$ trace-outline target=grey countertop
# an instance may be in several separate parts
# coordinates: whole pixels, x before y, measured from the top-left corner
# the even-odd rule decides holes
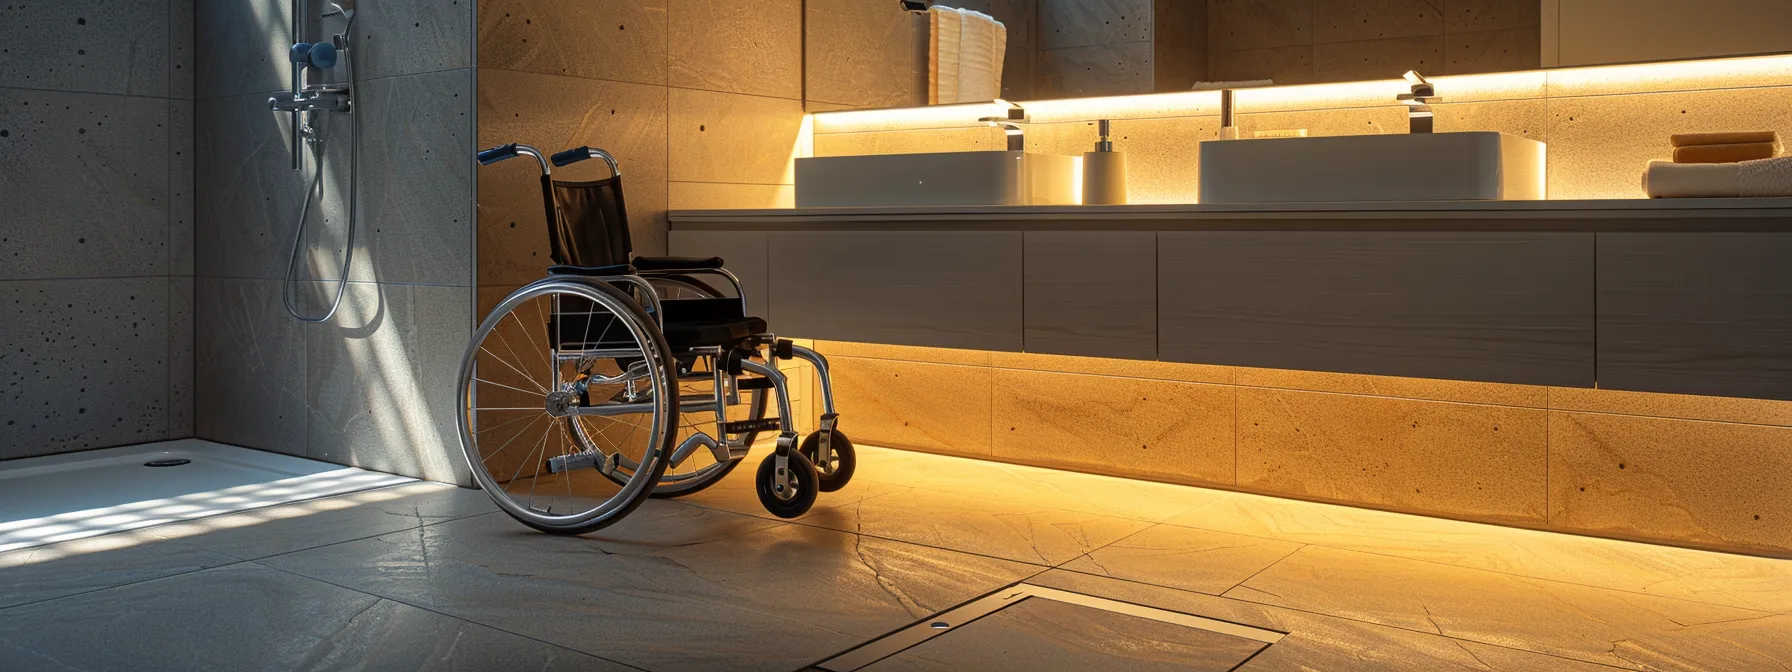
[[[850,229],[873,223],[881,228],[900,228],[1074,229],[1078,228],[1141,229],[1232,227],[1249,221],[1253,227],[1270,226],[1368,228],[1532,228],[1550,230],[1656,229],[1706,229],[1734,226],[1749,230],[1792,230],[1792,198],[1706,198],[1702,199],[1652,199],[1224,204],[1169,204],[1109,206],[952,206],[715,210],[674,210],[669,217],[673,229],[697,230]]]

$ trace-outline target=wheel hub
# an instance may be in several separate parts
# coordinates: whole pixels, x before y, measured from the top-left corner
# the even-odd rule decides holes
[[[572,414],[572,410],[578,406],[578,398],[575,393],[564,391],[555,391],[547,395],[545,403],[545,410],[552,417],[558,418],[567,416]]]

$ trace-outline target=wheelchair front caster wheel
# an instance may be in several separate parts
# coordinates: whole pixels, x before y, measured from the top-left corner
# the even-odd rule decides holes
[[[824,492],[835,492],[845,487],[851,479],[856,469],[856,455],[853,445],[843,432],[834,429],[830,443],[832,450],[831,460],[820,459],[820,432],[811,433],[800,446],[799,450],[816,468],[819,478],[819,491]]]
[[[796,518],[808,512],[815,502],[819,493],[817,472],[808,459],[799,451],[790,451],[788,458],[788,474],[778,474],[776,454],[768,455],[757,470],[756,485],[758,498],[767,511],[780,518]]]

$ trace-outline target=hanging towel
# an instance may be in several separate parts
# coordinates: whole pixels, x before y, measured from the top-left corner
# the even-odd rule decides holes
[[[1677,164],[1669,161],[1655,160],[1649,163],[1643,175],[1643,190],[1652,198],[1745,197],[1792,197],[1792,156],[1734,163],[1714,164]]]
[[[960,44],[958,88],[957,102],[978,102],[1001,98],[1002,67],[1005,58],[1006,36],[1005,27],[988,15],[970,10],[959,10],[962,15],[962,33]]]
[[[929,7],[930,30],[929,49],[929,104],[947,104],[959,102],[959,64],[963,19],[963,15],[959,10],[941,6]]]

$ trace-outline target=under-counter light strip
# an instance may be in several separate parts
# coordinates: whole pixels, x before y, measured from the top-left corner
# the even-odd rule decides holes
[[[1615,65],[1434,77],[1443,104],[1644,93],[1766,86],[1792,86],[1792,54],[1655,63]],[[1192,91],[1105,97],[1020,102],[1032,123],[1044,123],[1118,119],[1219,116],[1219,91]],[[1371,81],[1265,87],[1236,90],[1237,113],[1285,112],[1398,105],[1393,97],[1408,90],[1407,84],[1398,78]],[[997,102],[923,107],[825,112],[814,114],[814,133],[835,133],[971,127],[979,117],[1004,115],[1007,105]]]

